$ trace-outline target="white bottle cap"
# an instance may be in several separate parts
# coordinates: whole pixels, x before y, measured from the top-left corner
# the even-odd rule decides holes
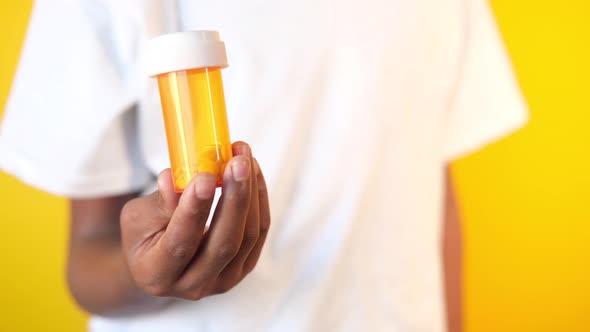
[[[212,67],[219,67],[224,68],[228,66],[226,53],[224,44],[221,40],[218,32],[201,30],[199,31],[177,32],[156,37],[150,40],[147,45],[146,54],[146,71],[148,75],[153,77],[165,73],[192,69]]]

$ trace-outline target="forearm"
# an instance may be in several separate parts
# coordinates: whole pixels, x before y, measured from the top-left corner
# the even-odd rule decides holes
[[[144,312],[152,308],[158,308],[172,300],[168,299],[150,297],[137,287],[130,273],[122,250],[120,224],[119,220],[122,208],[128,201],[136,197],[136,193],[118,196],[87,200],[71,200],[71,229],[67,270],[68,284],[73,297],[83,309],[93,314],[108,316],[128,315],[137,312]]]
[[[447,173],[446,190],[446,198],[445,211],[443,225],[443,252],[444,274],[447,314],[447,326],[449,332],[459,332],[463,331],[462,275],[463,271],[463,262],[462,258],[463,252],[463,240],[459,213],[452,182],[449,173]]]
[[[105,238],[77,239],[71,243],[67,274],[69,288],[74,298],[81,307],[90,313],[105,316],[131,315],[137,312],[146,312],[147,310],[160,308],[171,300],[163,298],[157,298],[147,295],[136,286],[128,270],[121,248],[120,240]]]

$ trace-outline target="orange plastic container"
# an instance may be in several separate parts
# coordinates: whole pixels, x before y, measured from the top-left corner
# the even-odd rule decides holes
[[[159,37],[149,42],[148,59],[150,75],[157,78],[159,89],[175,190],[180,193],[198,172],[207,172],[216,176],[218,186],[222,185],[223,174],[225,166],[232,156],[232,151],[226,112],[221,69],[227,65],[224,43],[220,41],[218,33],[210,31],[194,31],[170,34]]]

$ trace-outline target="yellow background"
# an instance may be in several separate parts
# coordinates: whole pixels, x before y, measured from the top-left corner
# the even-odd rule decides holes
[[[541,0],[496,0],[492,2],[532,114],[531,125],[514,135],[456,163],[453,168],[462,206],[466,238],[465,319],[468,332],[502,331],[569,332],[590,331],[590,174],[590,23],[590,0],[555,1]],[[67,203],[63,200],[24,186],[8,175],[0,174],[0,311],[0,331],[83,331],[86,318],[74,305],[66,290],[64,274],[67,232]],[[0,105],[4,105],[16,64],[31,6],[31,0],[0,1]]]

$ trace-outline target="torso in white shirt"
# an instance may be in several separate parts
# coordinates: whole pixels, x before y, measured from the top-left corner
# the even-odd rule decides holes
[[[418,1],[335,1],[331,0],[275,1],[187,1],[179,1],[179,30],[210,29],[219,30],[226,44],[230,66],[223,74],[232,139],[248,141],[261,164],[269,183],[273,225],[263,254],[254,272],[241,284],[230,292],[193,303],[181,301],[159,314],[125,320],[126,331],[255,331],[440,331],[443,327],[443,308],[439,254],[439,233],[442,175],[441,124],[458,65],[461,40],[461,9],[456,2]],[[155,173],[168,165],[157,94],[139,110],[148,123],[144,132],[158,143],[147,146],[147,158]]]
[[[128,18],[110,18],[124,28],[113,35],[127,38],[137,32],[139,63],[146,38],[176,30],[217,29],[226,45],[230,67],[223,71],[231,139],[248,141],[265,174],[270,194],[273,225],[257,267],[243,282],[229,292],[194,302],[178,301],[156,313],[109,319],[94,317],[91,322],[92,331],[103,332],[356,331],[443,331],[445,326],[441,266],[439,249],[444,166],[447,160],[501,134],[524,120],[522,105],[484,0],[337,0],[262,1],[203,0],[154,0],[130,2],[104,1],[114,8],[129,11]],[[64,127],[63,135],[47,134],[42,141],[48,153],[34,153],[32,143],[19,138],[18,123],[27,119],[15,109],[38,109],[36,102],[56,105],[53,119],[70,118],[78,105],[66,104],[62,89],[30,99],[24,89],[39,80],[33,68],[48,68],[30,53],[43,46],[43,38],[31,36],[10,105],[2,138],[0,164],[29,183],[64,194],[94,195],[126,189],[89,175],[113,165],[112,157],[127,153],[119,138],[128,134],[98,110],[79,115],[79,127]],[[154,175],[169,164],[156,84],[137,71],[140,93],[137,122],[141,160]],[[60,146],[68,151],[69,169],[62,177],[77,176],[71,181],[44,182],[38,163],[60,170],[59,162],[50,158]],[[466,13],[473,11],[475,48],[473,55],[465,54]],[[96,86],[108,91],[108,81],[83,82],[84,93],[74,95],[81,100]],[[64,138],[66,134],[84,129],[86,137],[78,143]],[[140,184],[132,170],[110,173]],[[100,150],[88,151],[95,137],[104,137]],[[111,102],[107,96],[89,97],[95,104]],[[100,163],[88,163],[86,155],[105,156]],[[466,72],[463,87],[458,90],[459,72]],[[110,123],[114,134],[105,133],[102,123]],[[43,26],[37,26],[30,33],[43,34]],[[59,54],[53,54],[52,61],[61,62]],[[98,15],[98,23],[109,19]],[[76,186],[61,188],[65,182]],[[92,42],[82,36],[79,42]],[[82,175],[72,173],[81,168]]]

